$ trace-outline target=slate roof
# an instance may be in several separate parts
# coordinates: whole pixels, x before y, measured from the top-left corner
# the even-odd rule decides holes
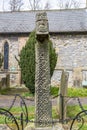
[[[77,9],[73,10],[56,10],[46,11],[47,13],[49,24],[49,31],[52,32],[58,33],[59,32],[86,32],[87,30],[87,9],[80,9],[76,10]],[[37,11],[27,11],[23,12],[0,12],[0,33],[28,33],[34,30],[35,28],[35,18]]]

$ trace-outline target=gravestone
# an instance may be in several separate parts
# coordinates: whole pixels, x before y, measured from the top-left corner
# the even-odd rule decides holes
[[[10,87],[10,74],[9,73],[5,73],[1,75],[0,80],[0,89],[6,89]]]
[[[66,119],[67,105],[67,100],[66,95],[67,97],[68,82],[69,73],[63,70],[62,72],[61,79],[61,84],[59,90],[58,104],[58,107],[57,107],[59,115],[59,118],[62,123],[64,123],[65,118]]]
[[[80,68],[74,68],[73,71],[73,78],[74,84],[73,82],[74,86],[75,87],[79,88],[82,87],[82,69]]]

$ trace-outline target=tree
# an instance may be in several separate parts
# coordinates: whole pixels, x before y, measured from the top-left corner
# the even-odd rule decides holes
[[[29,8],[32,10],[40,10],[41,8],[40,4],[41,0],[29,0]]]
[[[45,5],[43,6],[41,2],[41,0],[29,0],[29,8],[32,10],[47,10],[51,8],[51,6],[49,2],[47,1]]]
[[[44,10],[49,10],[51,7],[50,3],[47,1],[44,7]]]
[[[24,3],[23,4],[23,0],[10,0],[9,5],[10,3],[10,10],[13,11],[20,11],[20,10]]]
[[[32,32],[29,37],[28,41],[26,43],[25,48],[24,46],[20,53],[20,59],[19,64],[21,69],[22,77],[22,78],[24,82],[26,87],[30,89],[29,90],[33,93],[35,92],[35,42],[36,44],[35,32]],[[56,64],[57,58],[57,54],[56,56],[55,50],[52,45],[52,43],[53,42],[49,41],[49,49],[50,57],[49,55],[50,61],[50,73],[52,77],[52,75]]]
[[[81,3],[77,0],[57,0],[58,4],[58,6],[60,9],[64,9],[75,8],[79,8],[80,4]]]
[[[0,54],[0,69],[2,67],[3,59],[3,57],[1,53]]]

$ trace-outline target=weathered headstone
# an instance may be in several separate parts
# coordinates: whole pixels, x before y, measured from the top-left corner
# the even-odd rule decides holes
[[[6,75],[6,87],[9,88],[10,86],[10,74],[8,72]]]
[[[78,87],[76,88],[82,87],[82,69],[80,68],[74,68],[73,71],[73,75],[74,87]]]
[[[69,75],[68,72],[67,72],[63,70],[62,72],[61,79],[61,85],[59,91],[58,104],[59,120],[60,119],[63,124],[65,122],[63,122],[66,118],[66,113],[67,109],[66,111],[67,105],[67,97],[66,99],[67,93],[68,83],[68,79]]]
[[[5,89],[10,87],[10,74],[8,73],[3,74],[0,78],[0,89]]]
[[[49,34],[48,23],[47,16],[45,12],[41,13],[38,13],[36,16],[36,37],[37,41],[35,49],[36,55],[36,65],[35,82],[35,102],[36,106],[35,104],[36,111],[35,116],[36,114],[36,119],[35,119],[37,123],[36,122],[36,127],[47,127],[52,125],[52,108],[50,98],[50,73],[49,56],[49,49],[48,42]]]

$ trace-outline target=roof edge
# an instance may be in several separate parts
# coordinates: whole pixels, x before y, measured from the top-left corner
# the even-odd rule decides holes
[[[76,9],[72,8],[70,9],[56,9],[44,10],[27,10],[15,11],[0,11],[0,13],[18,13],[25,12],[23,13],[30,12],[37,12],[44,11],[48,12],[51,11],[49,12],[54,11],[74,11],[79,10],[77,11],[83,10],[87,10],[87,8],[74,8]]]

